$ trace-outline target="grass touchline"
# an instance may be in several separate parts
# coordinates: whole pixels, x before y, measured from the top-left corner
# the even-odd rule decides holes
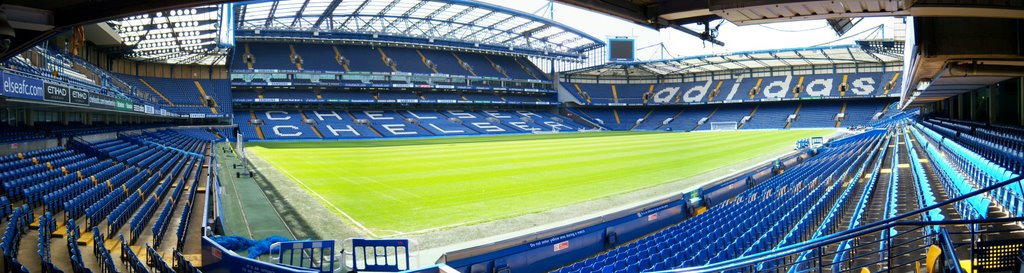
[[[685,178],[764,155],[792,145],[797,139],[828,134],[828,130],[748,131],[701,133],[571,133],[548,135],[526,135],[468,138],[449,138],[301,143],[268,143],[250,144],[252,151],[303,186],[327,206],[376,234],[384,236],[444,227],[456,223],[478,223],[532,213],[649,187]]]

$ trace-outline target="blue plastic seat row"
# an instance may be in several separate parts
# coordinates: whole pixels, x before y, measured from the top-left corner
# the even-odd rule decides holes
[[[151,265],[154,271],[160,273],[176,273],[174,269],[160,256],[160,254],[149,245],[146,245],[147,253],[146,264]]]
[[[3,236],[0,239],[0,249],[9,260],[15,260],[18,255],[19,249],[18,245],[24,233],[28,231],[29,226],[34,220],[34,216],[30,208],[26,205],[21,206],[13,209],[11,216],[6,225]]]
[[[158,215],[156,220],[151,228],[151,232],[153,236],[153,241],[155,246],[159,247],[161,244],[171,219],[173,215],[174,202],[166,202],[166,204]]]
[[[97,176],[90,176],[65,186],[47,193],[42,197],[43,201],[48,211],[55,213],[62,211],[64,208],[64,203],[78,196],[96,186],[101,181],[100,178],[92,179]],[[114,170],[123,168],[123,165],[118,165],[114,166],[108,166],[107,169]],[[110,161],[104,161],[107,165],[111,164]]]
[[[53,268],[51,250],[49,240],[50,235],[56,230],[57,226],[56,220],[54,218],[51,213],[47,212],[40,217],[39,221],[37,247],[37,255],[39,255],[43,268],[49,269]],[[46,271],[50,273],[54,271]]]
[[[910,141],[909,142],[910,136],[908,132],[904,131],[904,138],[908,140],[905,142],[911,159],[910,161],[910,165],[914,175],[914,180],[918,184],[916,193],[920,202],[919,206],[924,207],[931,206],[937,203],[937,199],[935,194],[931,188],[923,165],[919,159],[920,157],[917,152],[913,147]],[[929,210],[924,216],[925,220],[934,221],[943,221],[945,218],[939,209]]]
[[[62,171],[58,169],[50,170],[46,170],[47,167],[43,166],[43,170],[40,170],[41,172],[27,174],[25,176],[9,181],[3,183],[3,188],[8,197],[19,200],[23,198],[22,194],[23,194],[22,190],[30,185],[37,183],[40,181],[44,181],[57,178],[64,175]]]
[[[558,272],[586,272],[597,271],[620,272],[636,272],[706,264],[710,261],[721,261],[734,258],[751,249],[763,248],[768,249],[775,247],[779,240],[793,229],[800,218],[808,214],[822,212],[808,212],[814,204],[823,199],[823,195],[837,196],[838,188],[836,183],[810,182],[817,178],[823,181],[830,175],[842,174],[836,170],[852,168],[851,159],[865,151],[876,138],[865,138],[838,149],[830,149],[782,174],[757,185],[733,199],[715,206],[708,211],[662,231],[615,248],[610,251],[563,268]]]
[[[119,150],[114,151],[109,154],[112,158],[120,162],[127,162],[127,160],[150,150],[148,147],[134,145],[130,145],[126,147]]]
[[[93,241],[94,239],[93,248],[93,254],[98,260],[97,264],[100,268],[100,272],[119,272],[115,264],[109,251],[105,246],[104,239],[110,236],[104,236],[100,231],[98,227],[93,227]]]
[[[145,203],[139,211],[129,222],[130,230],[129,238],[130,242],[134,243],[140,236],[149,220],[150,220],[159,202],[155,197],[149,197]]]
[[[130,248],[128,243],[124,240],[123,236],[120,237],[121,245],[121,260],[129,270],[127,271],[134,273],[148,273],[150,272],[146,264],[142,262],[131,248]]]
[[[854,198],[859,198],[855,208],[855,214],[860,211],[862,214],[868,196],[862,193],[862,196],[858,197],[852,196],[857,183],[849,183],[836,202],[826,202],[821,204],[835,204],[825,217],[815,231],[810,237],[812,239],[819,238],[830,234],[833,232],[832,228],[836,222],[841,220],[846,215],[840,215]],[[868,160],[863,160],[859,168],[851,173],[852,169],[840,176],[839,181],[845,181],[850,174],[858,178],[872,162],[877,167],[874,169],[875,175],[872,176],[872,184],[881,165],[880,157],[874,161]],[[796,272],[809,267],[801,262],[817,254],[815,249],[803,252],[797,259],[796,264],[790,267],[789,272]],[[759,270],[768,267],[774,268],[782,265],[781,261],[774,260],[764,262],[758,265]],[[889,145],[879,140],[876,145],[864,159],[874,158],[882,144]],[[782,246],[799,242],[795,240],[785,241],[778,246]],[[850,215],[851,219],[859,218],[859,215]],[[869,183],[866,187],[874,186]],[[868,190],[863,193],[869,193],[872,191]]]
[[[830,193],[826,194],[815,206],[809,209],[804,219],[801,219],[779,243],[776,247],[781,247],[820,237],[830,233],[831,223],[840,220],[839,213],[844,209],[851,196],[855,185],[851,183],[841,191],[839,186],[843,183],[837,183],[834,187],[830,189]],[[873,147],[868,150],[872,152],[860,154],[849,168],[836,170],[830,177],[838,177],[837,181],[844,181],[854,171],[854,167],[858,165],[857,172],[852,174],[856,177],[872,162],[867,160],[873,156],[882,143],[880,135],[875,137]],[[800,261],[813,254],[813,251],[807,251],[798,256],[796,265],[791,267],[791,271],[801,269]],[[757,265],[759,270],[768,267],[773,268],[779,266],[780,261],[774,260],[763,262]],[[762,248],[756,251],[748,250],[745,254],[753,254],[767,249]],[[833,208],[826,212],[822,206]],[[820,223],[815,223],[816,219],[822,219]]]
[[[115,208],[106,218],[107,221],[108,235],[116,233],[128,220],[130,215],[136,211],[141,206],[143,199],[139,192],[134,192],[130,197]]]
[[[27,188],[22,190],[22,194],[25,198],[27,203],[34,207],[40,205],[44,204],[44,198],[46,194],[63,188],[79,180],[79,172],[85,168],[97,164],[98,160],[94,158],[89,158],[73,164],[62,170],[62,172],[68,173],[63,176],[38,184],[32,185]]]
[[[191,216],[193,212],[192,208],[191,208],[194,203],[192,201],[185,203],[177,229],[176,234],[176,249],[184,249],[185,243],[187,242],[189,226]]]
[[[0,182],[7,183],[18,178],[24,177],[24,176],[41,172],[47,169],[45,165],[36,164],[29,161],[29,165],[16,169],[6,172],[0,176]]]
[[[921,123],[925,127],[942,133],[947,138],[958,140],[957,146],[965,146],[957,148],[959,150],[965,147],[969,149],[973,156],[982,156],[994,163],[998,163],[999,166],[1018,173],[1024,171],[1024,144],[1018,142],[1013,138],[1006,138],[984,133],[989,131],[982,128],[973,131],[965,125],[960,125],[948,122],[939,121],[936,123],[926,121]],[[951,126],[957,130],[951,129],[943,126]],[[971,135],[972,131],[976,135]]]
[[[186,202],[183,208],[176,233],[176,244],[177,249],[184,249],[188,236],[189,225],[193,211],[192,207],[196,202],[196,197],[198,194],[198,186],[199,180],[197,178],[190,188],[188,198],[187,196]]]
[[[871,172],[870,180],[865,184],[865,188],[858,200],[849,224],[847,230],[853,229],[867,223],[864,223],[862,218],[867,209],[872,194],[877,183],[883,160],[876,160]],[[843,266],[839,262],[847,259],[847,256],[851,254],[849,250],[852,249],[853,239],[841,242],[833,259],[833,272],[840,272],[840,266]],[[889,146],[888,142],[884,145]]]
[[[965,148],[954,140],[947,138],[939,139],[934,139],[941,148],[950,152],[944,154],[948,156],[950,168],[953,168],[961,174],[961,180],[978,188],[989,186],[994,183],[1007,180],[1018,174],[983,156]],[[1024,215],[1024,191],[1019,187],[1003,187],[993,191],[988,197],[1009,211],[1011,215],[1018,216]],[[933,130],[921,124],[917,124],[915,129],[923,131],[926,135],[933,136],[938,135]]]
[[[917,140],[923,147],[927,153],[930,160],[942,180],[942,184],[949,196],[953,198],[978,190],[973,185],[969,184],[964,177],[947,159],[936,147],[937,144],[934,144],[918,131],[923,131],[933,139],[941,139],[935,131],[926,130],[921,130],[920,124],[910,128],[913,134]],[[983,219],[987,217],[988,207],[991,201],[983,196],[975,196],[967,199],[966,202],[959,202],[954,206],[964,219]]]
[[[66,222],[67,230],[66,242],[67,244],[68,254],[70,258],[73,272],[81,272],[90,273],[92,272],[84,263],[81,252],[77,244],[77,242],[81,236],[78,227],[73,219],[71,219]]]
[[[17,154],[13,154],[2,156],[0,156],[0,164],[4,164],[13,162],[20,161],[24,158],[29,158],[51,153],[57,152],[64,149],[61,147],[54,147],[50,148],[35,150],[31,151]],[[0,165],[1,166],[5,165]]]
[[[66,213],[65,214],[67,219],[76,219],[84,215],[88,205],[93,204],[105,195],[110,192],[111,187],[107,183],[95,185],[83,193],[63,203],[63,206]]]
[[[900,150],[900,146],[894,144],[892,147],[894,156],[892,156],[892,161],[890,165],[892,169],[890,173],[890,178],[884,206],[882,217],[883,220],[891,218],[897,215],[897,201],[899,186],[899,172],[895,170],[900,164],[899,158]],[[890,229],[882,232],[882,240],[879,244],[879,253],[884,253],[884,251],[887,247],[888,238],[895,236],[897,232],[895,228]]]
[[[145,149],[137,153],[134,153],[131,157],[125,158],[124,161],[127,164],[140,167],[144,167],[153,161],[158,156],[161,149],[159,147],[151,146],[138,146],[143,149]]]
[[[98,200],[97,202],[91,204],[85,209],[86,223],[85,227],[91,227],[96,226],[115,208],[115,204],[119,204],[124,200],[128,198],[130,193],[125,191],[123,187],[117,187]]]
[[[4,196],[0,196],[0,218],[5,219],[6,219],[7,216],[12,215],[13,212],[11,206],[11,202]]]

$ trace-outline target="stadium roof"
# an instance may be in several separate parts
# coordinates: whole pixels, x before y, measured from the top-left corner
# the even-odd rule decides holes
[[[466,0],[375,0],[353,1],[329,0],[281,0],[246,4],[237,9],[237,30],[244,30],[292,30],[313,32],[369,33],[382,35],[464,42],[471,44],[498,46],[506,48],[531,49],[538,52],[577,56],[584,52],[604,46],[602,40],[567,26],[539,16],[503,7]]]
[[[210,5],[191,8],[178,9],[142,14],[108,22],[117,32],[123,45],[130,48],[124,55],[125,58],[142,61],[155,62],[191,64],[224,64],[227,50],[218,45],[226,42],[221,39],[231,39],[222,33],[220,25],[223,12],[221,5]]]
[[[0,53],[0,60],[5,60],[57,35],[70,31],[74,26],[91,24],[152,11],[208,5],[224,3],[232,0],[130,0],[108,1],[82,0],[9,0],[0,2],[0,6],[6,15],[5,21],[16,33],[15,37],[10,37],[10,49]]]
[[[903,60],[902,56],[880,51],[873,47],[857,45],[845,45],[841,46],[824,46],[804,48],[751,51],[720,54],[695,56],[663,60],[613,63],[566,72],[566,74],[588,76],[655,76],[681,74],[726,72],[736,70],[749,70],[767,68],[778,68],[808,66],[824,66],[858,64],[881,64],[899,62]]]

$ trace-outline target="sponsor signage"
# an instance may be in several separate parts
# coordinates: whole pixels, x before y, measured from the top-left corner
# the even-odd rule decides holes
[[[89,106],[91,107],[105,109],[111,109],[109,110],[117,109],[117,102],[112,98],[108,96],[93,93],[89,95],[88,102]]]
[[[117,110],[126,111],[132,111],[133,107],[133,103],[130,101],[122,99],[116,99],[116,108]]]
[[[587,229],[582,229],[552,237],[546,239],[533,242],[529,243],[529,247],[532,248],[546,245],[551,244],[555,245],[556,251],[565,249],[569,247],[568,242],[569,240],[583,235],[587,233]],[[557,245],[563,245],[560,247]]]
[[[569,247],[569,241],[564,241],[553,245],[553,250],[556,252],[570,248]]]
[[[2,95],[6,97],[39,100],[43,98],[43,82],[37,79],[27,78],[21,76],[8,73],[2,73],[3,83]]]
[[[74,89],[70,89],[70,103],[80,105],[89,105],[90,92],[87,92],[82,90]]]
[[[46,83],[43,84],[44,90],[44,94],[43,99],[46,101],[59,102],[70,103],[70,88],[62,86]]]
[[[45,82],[41,80],[8,73],[0,73],[0,79],[2,79],[2,89],[0,89],[0,96],[14,98],[27,99],[65,104],[86,106],[98,109],[144,113],[152,115],[169,115],[169,113],[152,105],[136,104],[129,100],[117,98],[81,89],[68,87],[54,83]]]

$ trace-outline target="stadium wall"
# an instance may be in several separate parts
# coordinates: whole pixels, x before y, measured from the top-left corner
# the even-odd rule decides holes
[[[926,104],[922,108],[922,114],[929,117],[940,117],[985,124],[1012,126],[1024,126],[1024,78],[1012,78],[996,84],[985,86],[938,101]]]
[[[581,101],[580,97],[575,93],[575,90],[570,90],[563,84],[555,84],[553,86],[557,92],[558,96],[558,101],[565,103],[585,104],[585,101]],[[554,73],[555,77],[558,78],[560,74]]]
[[[486,245],[447,253],[439,261],[461,272],[500,272],[504,270],[515,272],[544,272],[560,267],[568,263],[587,257],[681,221],[689,216],[688,207],[681,193],[658,201],[571,225],[501,241]]]
[[[59,141],[55,139],[47,139],[43,140],[38,140],[19,142],[9,143],[5,143],[5,145],[0,145],[0,156],[4,156],[12,154],[21,153],[30,151],[56,147],[60,145]]]

